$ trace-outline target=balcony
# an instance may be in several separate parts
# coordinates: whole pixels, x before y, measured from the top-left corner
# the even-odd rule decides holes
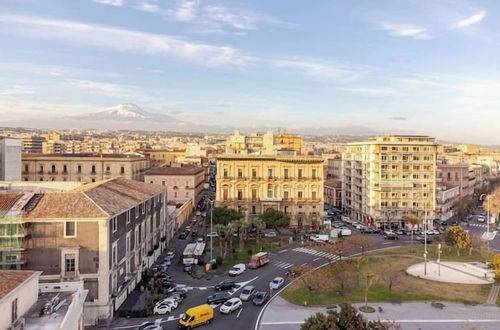
[[[49,171],[48,174],[53,175],[57,175],[58,173],[58,171]]]
[[[90,174],[93,175],[97,175],[97,172],[95,171],[91,171]]]

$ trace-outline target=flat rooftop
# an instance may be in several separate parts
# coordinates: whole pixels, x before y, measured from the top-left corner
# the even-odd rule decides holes
[[[186,165],[179,167],[175,167],[165,166],[156,168],[145,172],[145,175],[194,175],[204,171],[205,170],[201,167],[193,165]]]
[[[94,153],[80,153],[76,154],[72,153],[63,153],[59,154],[55,153],[51,154],[35,153],[23,153],[22,156],[23,159],[51,159],[56,158],[60,159],[69,158],[83,158],[116,159],[145,159],[144,155],[134,154],[116,154]]]
[[[72,296],[74,292],[53,292],[49,293],[40,293],[37,300],[24,316],[25,320],[25,329],[34,330],[53,330],[58,328],[58,325],[62,323],[68,311],[68,307],[72,300]],[[61,306],[58,310],[48,315],[44,315],[42,312],[43,308],[48,301],[49,303],[54,296],[59,295]]]

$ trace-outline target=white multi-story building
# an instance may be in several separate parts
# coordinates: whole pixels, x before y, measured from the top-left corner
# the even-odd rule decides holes
[[[8,138],[0,138],[0,181],[21,181],[21,157],[22,143],[20,140]]]

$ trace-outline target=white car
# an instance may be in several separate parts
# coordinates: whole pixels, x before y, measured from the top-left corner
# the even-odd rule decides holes
[[[172,306],[172,309],[176,309],[178,306],[178,302],[173,298],[169,298],[171,297],[160,300],[156,304],[156,306],[163,305],[168,305]]]
[[[220,313],[223,314],[229,314],[236,310],[237,310],[243,306],[241,299],[237,298],[232,298],[228,300],[220,307]]]
[[[276,290],[282,287],[284,283],[284,278],[280,277],[275,277],[270,283],[269,285],[270,289],[275,290]]]
[[[266,237],[271,237],[269,238],[273,237],[277,237],[277,233],[274,231],[271,231],[267,232],[263,235]]]
[[[196,216],[201,216],[201,212],[199,211],[197,211],[196,214]]]
[[[173,306],[168,304],[156,304],[153,310],[153,314],[156,315],[164,315],[173,311]]]
[[[201,237],[197,239],[198,244],[199,243],[203,243],[204,242],[204,238]]]
[[[229,274],[230,276],[234,276],[241,275],[246,269],[246,268],[245,264],[236,264],[229,270]]]
[[[486,221],[486,218],[483,216],[478,216],[477,218],[477,222],[481,222],[481,223]]]
[[[217,232],[210,232],[212,233],[208,233],[207,236],[208,237],[217,238],[218,236]]]
[[[252,299],[256,292],[256,291],[255,287],[251,286],[245,286],[242,290],[242,291],[239,297],[243,301],[247,301]]]

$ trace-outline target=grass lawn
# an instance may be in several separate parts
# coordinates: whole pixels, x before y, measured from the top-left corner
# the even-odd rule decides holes
[[[281,294],[285,299],[296,304],[318,306],[346,302],[364,302],[364,274],[370,272],[376,275],[368,295],[368,301],[372,302],[393,301],[423,301],[440,300],[462,302],[484,303],[492,285],[479,285],[451,284],[426,280],[408,275],[404,272],[408,266],[423,261],[423,246],[407,246],[368,253],[363,263],[355,259],[347,260],[326,266],[307,275],[293,284]],[[457,256],[456,250],[445,248],[441,256],[442,261],[466,261],[479,260],[479,255],[474,253],[470,257],[468,253]],[[428,257],[435,260],[437,254],[437,246],[428,246]],[[393,278],[392,293],[389,293],[389,282]]]

